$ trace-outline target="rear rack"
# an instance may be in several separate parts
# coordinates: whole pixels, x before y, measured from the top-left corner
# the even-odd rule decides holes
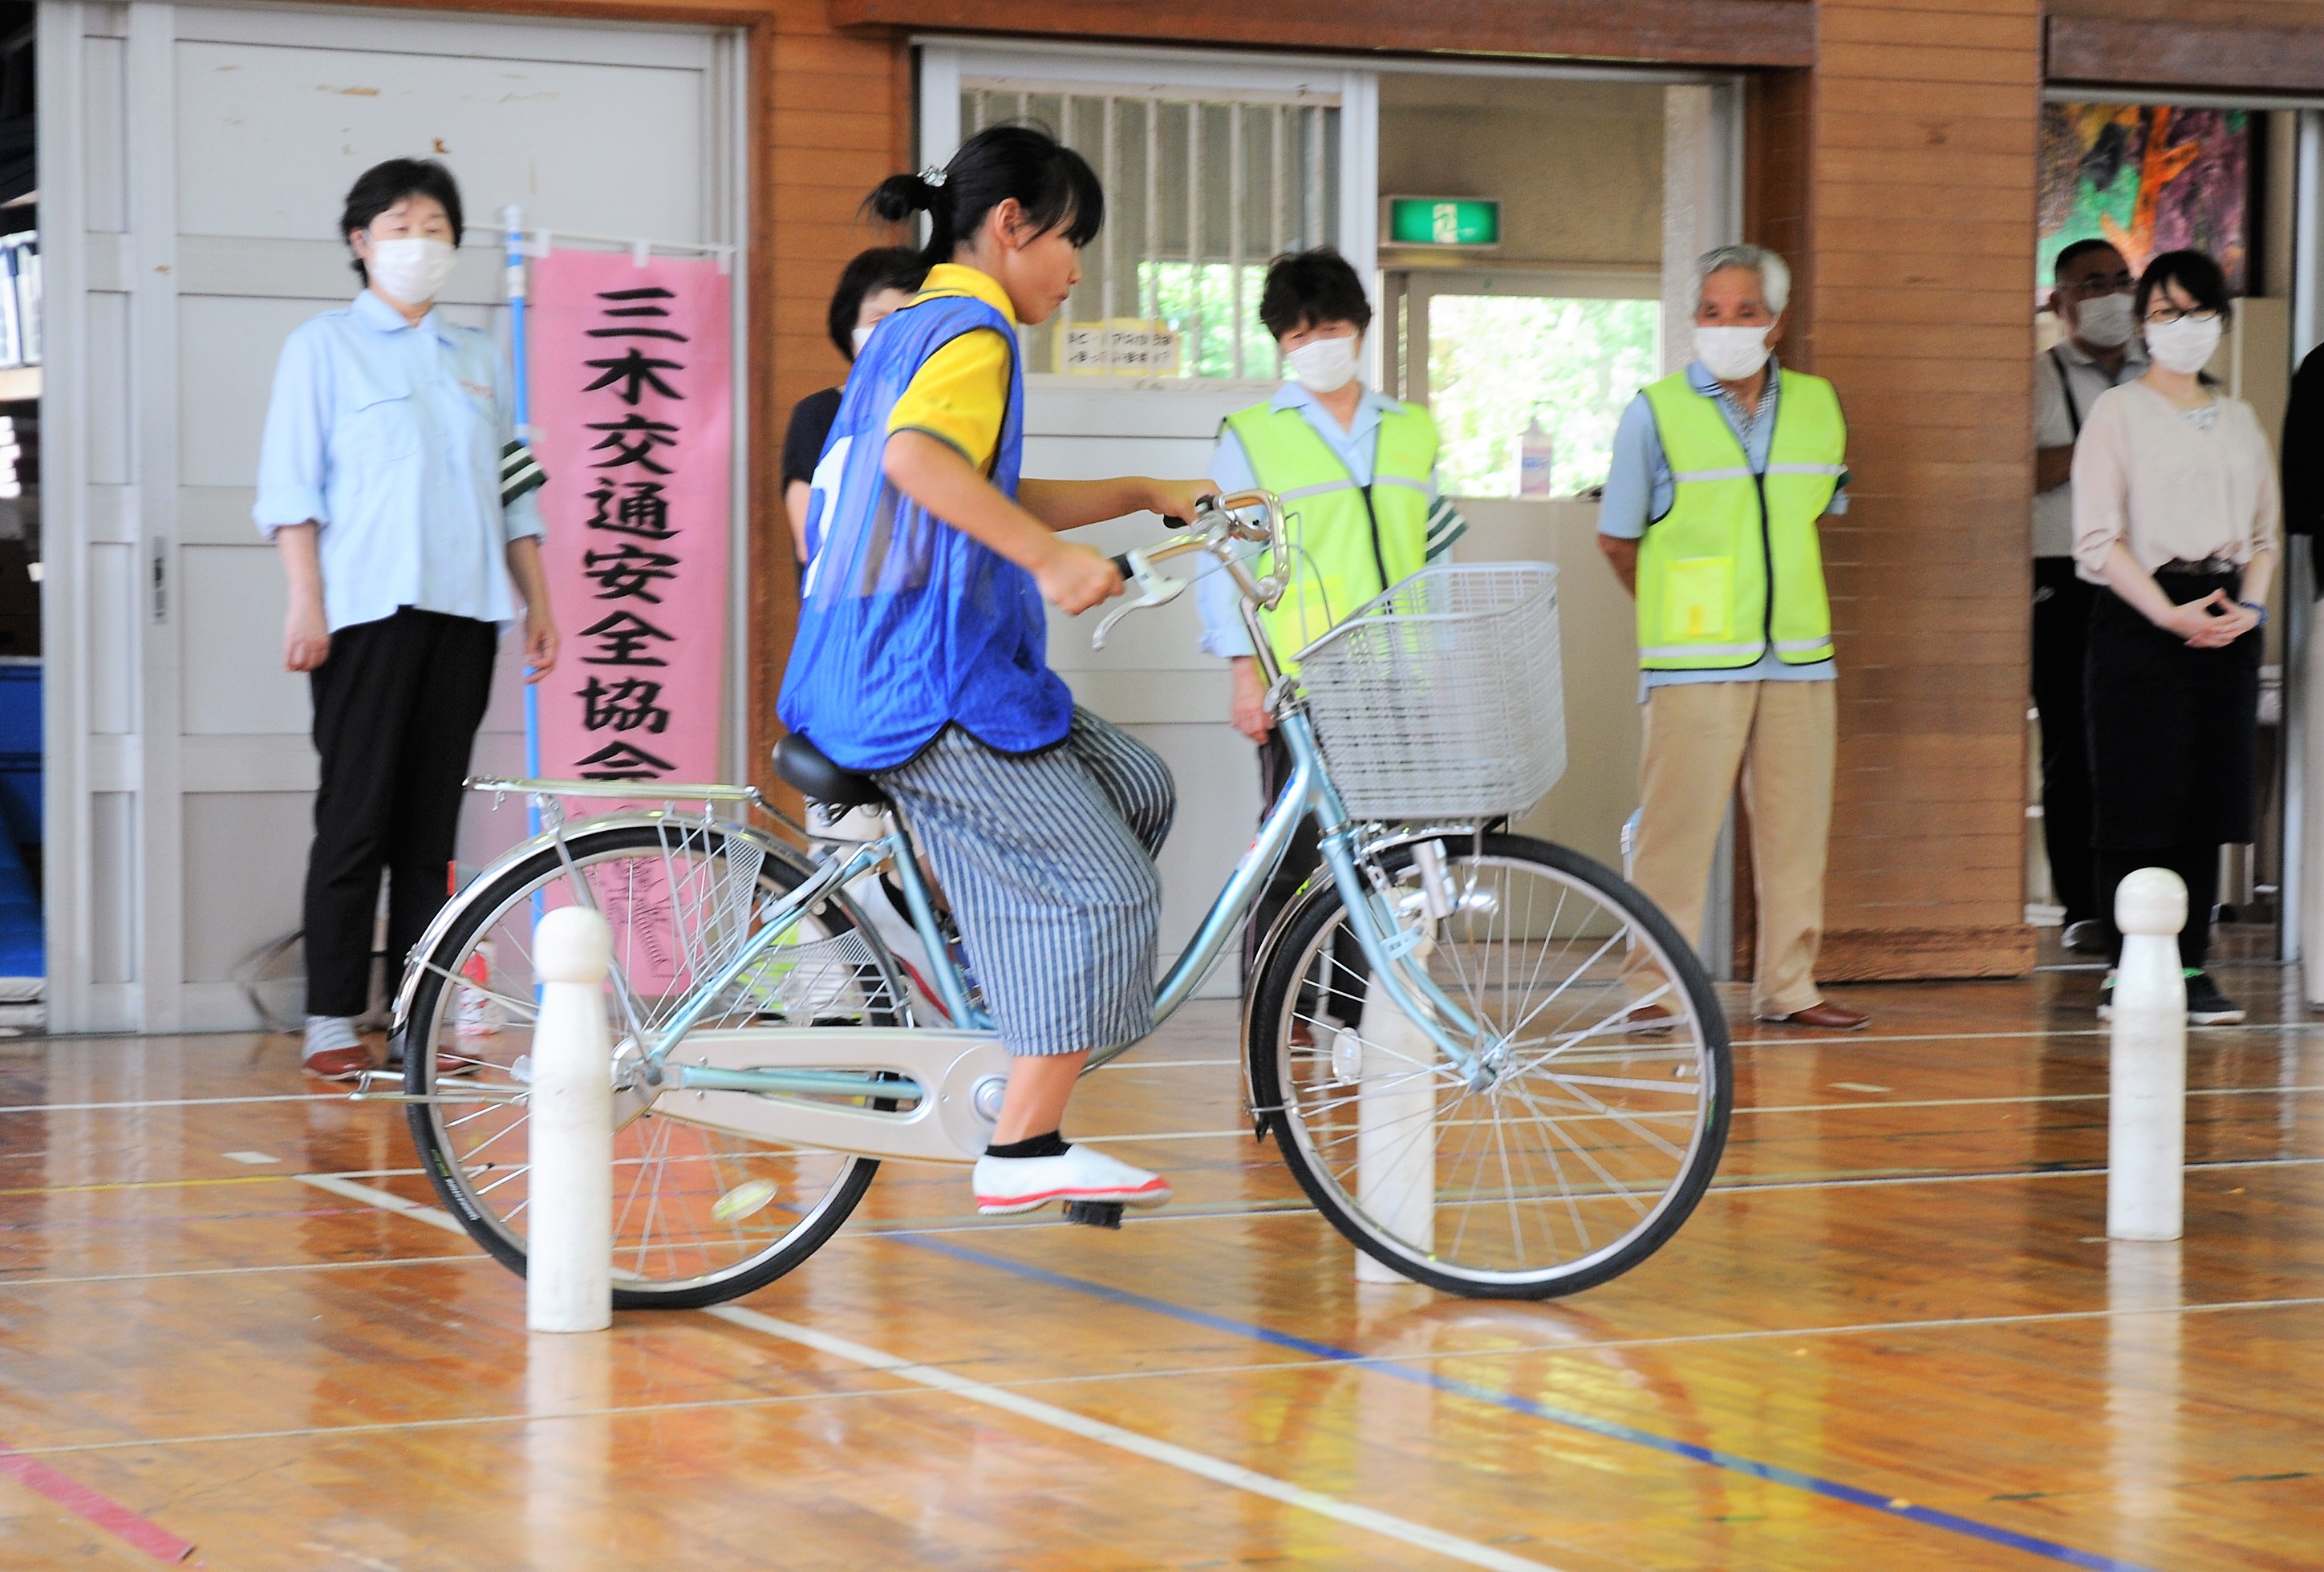
[[[691,784],[636,780],[576,779],[473,777],[464,781],[464,790],[513,795],[531,795],[643,801],[738,803],[768,809],[769,805],[757,787],[718,784]]]
[[[621,780],[483,777],[466,777],[463,789],[499,795],[515,795],[548,798],[590,798],[617,801],[738,804],[754,810],[811,845],[814,838],[807,830],[767,800],[756,786],[706,783],[672,783],[647,780]]]

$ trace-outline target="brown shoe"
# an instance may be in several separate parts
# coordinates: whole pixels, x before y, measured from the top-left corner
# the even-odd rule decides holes
[[[325,1050],[303,1058],[302,1066],[307,1073],[329,1081],[351,1081],[374,1066],[368,1050],[360,1045],[347,1048]]]
[[[1854,1031],[1867,1026],[1870,1019],[1869,1016],[1844,1008],[1827,1000],[1785,1016],[1757,1017],[1763,1023],[1774,1025],[1787,1025],[1837,1031]]]

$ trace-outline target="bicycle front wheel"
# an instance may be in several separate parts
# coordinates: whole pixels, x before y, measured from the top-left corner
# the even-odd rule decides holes
[[[606,1003],[617,1046],[641,1026],[649,1036],[730,960],[807,871],[779,845],[720,823],[672,819],[580,829],[565,838],[571,873],[551,846],[506,869],[474,895],[420,964],[404,1033],[407,1092],[432,1099],[410,1106],[410,1128],[434,1189],[482,1247],[515,1271],[525,1271],[529,1186],[527,1091],[537,995],[532,926],[545,910],[576,903],[576,878],[612,927],[613,968]],[[793,1268],[828,1239],[856,1206],[879,1166],[872,1159],[756,1142],[665,1115],[647,1096],[616,1088],[613,1145],[613,1302],[616,1308],[696,1308],[746,1294]],[[774,1030],[833,1025],[899,1025],[904,987],[892,957],[857,932],[836,899],[825,902],[709,1007],[700,1025]]]
[[[1454,910],[1438,924],[1426,964],[1433,980],[1480,1028],[1470,1046],[1499,1054],[1480,1077],[1466,1076],[1373,984],[1334,886],[1321,880],[1284,918],[1247,1017],[1252,1090],[1288,1165],[1317,1208],[1359,1249],[1415,1281],[1472,1297],[1537,1298],[1571,1293],[1607,1281],[1647,1258],[1684,1222],[1717,1169],[1731,1109],[1731,1068],[1725,1021],[1699,961],[1657,907],[1610,870],[1567,849],[1527,837],[1489,834],[1442,841]],[[1400,897],[1419,897],[1420,875],[1409,846],[1388,850],[1379,860]]]

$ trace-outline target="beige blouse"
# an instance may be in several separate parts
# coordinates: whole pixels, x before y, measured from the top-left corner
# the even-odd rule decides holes
[[[2104,584],[2103,565],[2115,541],[2123,541],[2138,565],[2151,573],[2167,562],[2218,556],[2240,564],[2278,547],[2282,512],[2277,467],[2267,439],[2248,403],[2219,395],[2218,417],[2210,430],[2200,429],[2172,402],[2143,382],[2133,382],[2106,391],[2092,404],[2076,448],[2071,470],[2073,545],[2079,577]]]

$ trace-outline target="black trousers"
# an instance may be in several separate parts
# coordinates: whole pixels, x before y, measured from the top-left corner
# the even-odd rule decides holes
[[[2166,867],[2180,875],[2188,890],[2188,919],[2179,939],[2182,966],[2201,969],[2209,943],[2220,846],[2252,840],[2256,796],[2256,717],[2262,640],[2255,630],[2221,649],[2190,649],[2179,636],[2158,629],[2109,590],[2092,599],[2085,696],[2099,915],[2107,920],[2111,955],[2118,961],[2121,940],[2112,924],[2116,890],[2124,876],[2143,866]],[[2240,592],[2240,574],[2191,574],[2164,569],[2155,572],[2155,582],[2172,602],[2184,605],[2219,590],[2234,599]]]
[[[2113,923],[2114,902],[2119,885],[2130,873],[2145,867],[2164,867],[2177,873],[2187,886],[2188,916],[2178,940],[2182,968],[2200,970],[2205,966],[2217,898],[2218,872],[2222,842],[2200,841],[2159,850],[2100,849],[2093,854],[2098,893],[2103,901],[2110,963],[2118,964],[2124,938]]]
[[[2096,588],[2076,577],[2072,558],[2034,558],[2034,591],[2032,622],[2032,689],[2041,720],[2043,832],[2053,887],[2069,924],[2099,916],[2102,911],[2093,893],[2090,786],[2084,699],[2085,669],[2089,611]]]
[[[474,739],[488,701],[498,630],[491,623],[404,607],[386,619],[345,628],[332,635],[329,657],[311,674],[313,740],[320,757],[320,780],[303,905],[309,1014],[355,1017],[368,1007],[374,921],[383,869],[390,878],[387,951],[392,967],[399,966],[446,901],[465,777]]]
[[[1250,984],[1259,945],[1290,900],[1323,865],[1318,832],[1311,817],[1302,821],[1276,874],[1258,899],[1246,932],[1243,962],[1246,986]],[[1344,931],[1333,943],[1333,965],[1329,967],[1329,1015],[1344,1026],[1360,1024],[1370,965],[1352,933]],[[1271,731],[1259,751],[1262,794],[1262,819],[1293,774],[1294,758],[1279,731]],[[1317,1004],[1313,998],[1301,1001],[1301,1013],[1313,1016]]]

